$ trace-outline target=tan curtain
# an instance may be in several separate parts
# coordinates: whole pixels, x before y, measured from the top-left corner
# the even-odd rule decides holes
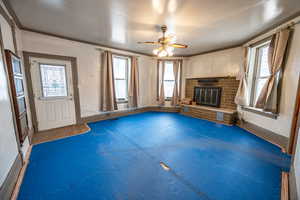
[[[173,62],[173,66],[174,80],[175,80],[174,82],[173,97],[172,95],[171,105],[174,106],[178,105],[179,103],[180,98],[179,95],[179,78],[178,74],[179,76],[180,61],[177,61],[177,60]]]
[[[287,46],[290,34],[290,30],[288,29],[284,29],[273,35],[270,45],[268,55],[268,60],[270,76],[268,78],[264,86],[259,95],[256,105],[257,108],[261,108],[265,110],[270,112],[277,113],[278,109],[277,100],[278,102],[278,86],[280,75],[282,71],[284,61],[285,53],[286,55]]]
[[[131,64],[130,74],[129,89],[128,96],[129,107],[138,107],[138,94],[139,90],[138,77],[138,61],[137,57],[132,57]]]
[[[245,47],[244,50],[244,60],[242,65],[241,66],[239,74],[237,78],[239,81],[240,79],[239,86],[235,99],[235,102],[237,105],[244,106],[248,105],[248,95],[247,80],[248,66],[249,68],[248,61],[248,47]]]
[[[164,87],[164,77],[163,79],[164,75],[165,67],[165,62],[163,61],[159,61],[158,65],[159,67],[158,66],[159,78],[158,76],[159,80],[159,96],[158,101],[159,105],[163,106],[165,103]],[[161,68],[160,66],[161,63]]]
[[[117,110],[117,106],[115,94],[114,77],[113,70],[112,57],[112,53],[108,51],[106,51],[102,54],[102,58],[101,60],[102,64],[101,69],[101,81],[100,110],[103,111],[110,111]]]

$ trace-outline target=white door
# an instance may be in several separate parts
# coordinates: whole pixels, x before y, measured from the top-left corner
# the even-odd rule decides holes
[[[36,111],[38,127],[39,131],[61,127],[71,125],[76,123],[75,107],[73,95],[72,70],[70,61],[66,61],[50,59],[34,58],[30,58],[31,68],[31,74],[32,84],[34,96],[34,100]]]

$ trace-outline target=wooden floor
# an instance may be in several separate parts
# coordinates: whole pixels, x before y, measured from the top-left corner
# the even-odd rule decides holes
[[[89,131],[90,129],[87,124],[81,124],[79,125],[73,125],[60,128],[53,129],[45,131],[42,131],[34,134],[32,140],[32,144],[37,144],[41,143],[55,140],[67,137],[85,133]]]

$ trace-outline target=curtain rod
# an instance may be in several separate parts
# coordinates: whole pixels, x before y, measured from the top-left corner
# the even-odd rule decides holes
[[[122,56],[125,56],[130,57],[128,56],[142,57],[138,54],[130,53],[129,54],[121,53],[118,52],[110,49],[98,48],[95,49],[101,52],[108,51],[109,51],[113,53],[114,54]]]
[[[249,47],[254,44],[258,42],[266,39],[274,34],[278,33],[280,31],[288,28],[293,29],[294,29],[295,25],[300,24],[300,17],[297,17],[283,24],[276,27],[261,35],[260,35],[253,39],[247,42],[243,45],[241,46],[245,47]]]
[[[133,56],[131,55],[138,57],[142,57],[138,54],[131,53],[129,54],[119,53],[115,51],[111,51],[111,49],[107,49],[101,48],[100,49],[99,47],[95,49],[101,52],[108,51],[110,51],[114,54],[124,56]],[[188,60],[188,57],[170,57],[164,58],[153,56],[147,56],[151,58],[151,59],[158,60],[177,60],[181,59],[184,60]]]

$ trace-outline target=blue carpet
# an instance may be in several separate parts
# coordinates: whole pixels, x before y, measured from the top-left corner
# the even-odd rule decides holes
[[[89,133],[33,146],[30,161],[19,194],[18,200],[140,200],[194,200],[280,200],[281,172],[289,170],[290,157],[282,152],[279,148],[257,137],[238,127],[222,125],[173,113],[148,112],[120,118],[115,120],[108,120],[89,124],[91,129]],[[171,169],[167,170],[161,167],[161,161]]]

